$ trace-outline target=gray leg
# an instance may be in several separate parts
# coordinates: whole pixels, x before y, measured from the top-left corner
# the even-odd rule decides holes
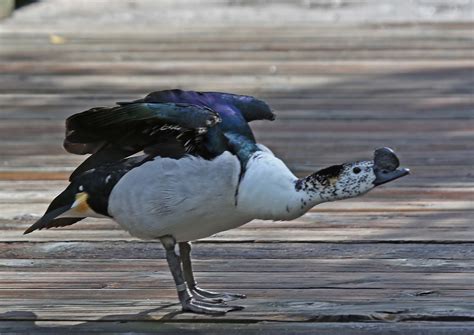
[[[179,245],[181,259],[182,261],[184,277],[187,285],[194,297],[199,297],[204,301],[230,301],[238,299],[243,299],[247,297],[243,294],[227,293],[221,293],[209,291],[202,289],[198,287],[193,274],[191,259],[190,255],[191,251],[191,242],[180,242]]]
[[[229,306],[223,303],[211,303],[200,301],[194,298],[188,288],[183,276],[183,272],[181,266],[180,258],[175,251],[176,240],[171,236],[165,236],[160,239],[166,250],[166,258],[177,288],[178,297],[181,303],[183,311],[189,311],[197,313],[206,314],[221,315],[233,310],[242,309],[238,307]]]

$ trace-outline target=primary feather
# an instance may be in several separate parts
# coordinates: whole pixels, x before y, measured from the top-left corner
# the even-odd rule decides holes
[[[64,143],[66,150],[75,154],[93,154],[72,173],[70,180],[88,170],[105,163],[122,159],[143,150],[149,155],[178,158],[188,153],[208,159],[214,158],[228,150],[236,154],[244,165],[251,153],[257,150],[253,134],[247,122],[259,119],[274,120],[274,115],[268,106],[263,101],[247,96],[216,92],[200,92],[175,90],[153,92],[141,99],[130,102],[119,102],[118,106],[93,108],[69,117],[66,122],[66,137]]]

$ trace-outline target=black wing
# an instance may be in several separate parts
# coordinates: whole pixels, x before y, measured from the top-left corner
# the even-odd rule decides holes
[[[148,94],[145,98],[133,101],[132,103],[148,102],[155,103],[187,103],[195,105],[208,107],[219,113],[221,117],[227,112],[231,111],[240,114],[247,123],[255,120],[275,120],[275,115],[268,105],[263,101],[251,96],[234,94],[221,92],[209,92],[185,91],[178,89],[157,91]],[[118,104],[126,105],[131,102],[119,102]]]
[[[188,152],[192,152],[207,130],[221,121],[219,115],[207,107],[181,103],[133,103],[112,107],[98,107],[73,115],[66,120],[66,134],[64,146],[67,151],[76,154],[92,154],[70,175],[70,181],[78,175],[90,169],[107,162],[116,161],[136,153],[142,150],[149,154],[173,157],[179,157]]]
[[[77,154],[92,154],[71,174],[70,181],[83,172],[105,163],[117,161],[143,150],[149,155],[178,158],[187,153],[198,155],[210,159],[228,150],[237,155],[244,167],[247,159],[257,149],[254,136],[247,122],[264,119],[273,120],[275,116],[266,103],[253,97],[219,92],[202,92],[175,90],[151,92],[145,98],[129,102],[120,102],[114,107],[98,107],[72,116],[66,120],[66,138],[63,144],[67,151]]]

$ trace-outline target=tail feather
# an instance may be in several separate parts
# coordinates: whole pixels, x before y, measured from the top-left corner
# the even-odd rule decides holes
[[[36,222],[25,231],[24,234],[28,234],[36,230],[47,229],[55,227],[60,227],[70,225],[74,223],[83,219],[85,217],[71,217],[57,218],[62,214],[70,210],[73,203],[75,199],[74,194],[70,186],[59,195],[52,201],[45,214]]]
[[[59,220],[61,219],[59,219],[55,220],[56,217],[62,214],[70,209],[70,206],[63,206],[58,208],[57,208],[46,213],[35,223],[27,229],[24,233],[25,234],[31,233],[32,231],[36,230],[40,230],[44,228],[49,228],[54,227],[53,222]]]

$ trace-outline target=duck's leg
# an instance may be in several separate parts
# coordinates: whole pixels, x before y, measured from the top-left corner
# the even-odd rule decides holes
[[[198,287],[193,274],[191,259],[191,242],[180,242],[179,245],[181,259],[182,261],[184,277],[188,287],[193,295],[193,296],[198,297],[205,298],[205,301],[211,300],[219,302],[220,301],[230,301],[238,299],[243,299],[247,297],[243,294],[229,293],[222,293],[214,292],[202,289]]]
[[[230,306],[223,303],[218,303],[216,302],[212,303],[200,301],[193,296],[184,279],[183,272],[181,266],[180,256],[177,255],[175,251],[176,241],[172,236],[165,236],[160,238],[161,241],[166,250],[166,258],[177,288],[178,297],[181,303],[183,311],[189,311],[202,314],[206,314],[221,315],[234,310],[239,310],[243,308],[237,306]]]

